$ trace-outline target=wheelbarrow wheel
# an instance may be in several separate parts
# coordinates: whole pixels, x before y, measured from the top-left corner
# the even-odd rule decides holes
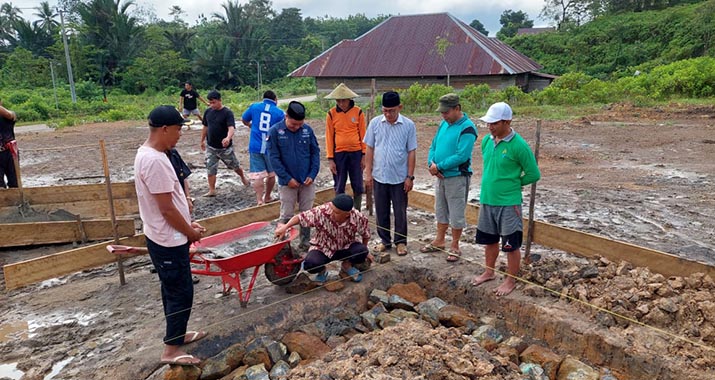
[[[266,263],[264,267],[265,275],[270,282],[276,285],[282,286],[290,284],[300,270],[300,261],[296,260],[291,247],[290,244],[286,244],[275,257],[275,262]]]

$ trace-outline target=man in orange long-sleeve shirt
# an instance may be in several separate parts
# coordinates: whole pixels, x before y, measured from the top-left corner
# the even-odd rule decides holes
[[[366,147],[363,141],[365,135],[366,125],[365,116],[360,108],[356,106],[352,99],[359,96],[342,83],[329,94],[324,98],[336,100],[337,106],[330,109],[326,117],[326,149],[329,166],[334,178],[334,187],[336,194],[344,193],[347,179],[349,177],[354,196],[354,206],[357,210],[361,209],[362,194],[364,193],[363,172],[365,165],[364,158]]]

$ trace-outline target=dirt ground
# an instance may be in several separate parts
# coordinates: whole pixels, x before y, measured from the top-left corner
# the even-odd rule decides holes
[[[675,104],[659,108],[644,109],[618,103],[597,114],[571,121],[543,121],[539,157],[542,179],[538,184],[535,214],[536,219],[675,254],[690,259],[715,265],[715,197],[715,136],[715,107],[697,107]],[[99,379],[110,375],[146,373],[154,356],[158,357],[163,326],[158,285],[145,259],[134,259],[128,270],[129,285],[120,289],[114,268],[110,266],[53,280],[0,295],[0,364],[0,377],[15,378],[14,366],[26,373],[23,379],[85,379],[89,368]],[[82,125],[52,132],[18,134],[25,187],[102,182],[102,164],[98,140],[105,139],[112,181],[131,181],[134,154],[149,132],[144,121]],[[200,198],[207,189],[203,157],[199,149],[200,130],[198,124],[184,133],[177,147],[195,173],[189,178],[193,195],[197,197],[195,216],[199,219],[244,208],[254,202],[253,190],[243,187],[235,174],[222,167],[218,175],[218,198]],[[207,278],[197,285],[196,306],[191,324],[214,323],[238,317],[236,297],[220,297],[220,283]],[[440,119],[438,115],[415,117],[419,142],[415,189],[433,191],[432,181],[426,167],[427,151]],[[410,212],[410,246],[413,251],[433,232],[434,219],[424,213]],[[0,265],[68,249],[67,245],[0,250]],[[536,121],[517,118],[512,126],[534,146]],[[473,158],[472,202],[478,201],[481,159],[476,145]],[[241,163],[247,163],[248,129],[240,128],[234,140]],[[269,285],[259,289],[251,300],[260,306],[279,296],[278,291]],[[481,260],[481,248],[469,243],[475,228],[469,227],[465,236],[465,254]],[[324,120],[309,120],[322,147],[324,140]],[[317,181],[318,188],[330,187],[332,180],[325,164]],[[479,271],[479,267],[459,266],[465,277]],[[489,131],[479,127],[479,141]],[[552,252],[542,247],[535,248],[544,255]],[[138,355],[147,358],[133,364]],[[434,265],[451,265],[441,260]],[[524,189],[526,205],[529,189]]]

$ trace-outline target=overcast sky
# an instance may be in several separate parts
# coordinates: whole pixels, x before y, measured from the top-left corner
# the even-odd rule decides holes
[[[489,32],[489,36],[494,36],[501,27],[499,18],[503,11],[508,9],[526,12],[533,21],[535,26],[545,26],[546,22],[537,18],[540,11],[544,4],[544,0],[379,0],[272,0],[272,6],[278,13],[284,8],[294,7],[302,10],[303,17],[317,17],[328,16],[340,18],[344,18],[350,15],[361,13],[371,18],[380,15],[404,15],[426,13],[448,12],[460,19],[468,24],[475,19],[481,21]],[[170,20],[169,11],[171,6],[178,5],[187,13],[186,20],[192,26],[198,14],[202,13],[209,17],[215,12],[223,13],[221,6],[225,0],[135,0],[135,4],[141,7],[152,10],[159,18]],[[31,8],[39,6],[40,0],[0,0],[0,3],[11,2],[14,6],[22,8]],[[33,9],[23,9],[23,18],[32,18]],[[57,0],[49,0],[50,5],[57,5]],[[240,0],[241,4],[247,3],[247,0]]]

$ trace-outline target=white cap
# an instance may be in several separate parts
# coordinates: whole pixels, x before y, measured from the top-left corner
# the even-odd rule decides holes
[[[479,119],[487,123],[495,123],[502,120],[512,120],[512,109],[507,103],[503,102],[499,102],[490,106],[485,116],[484,116]]]

